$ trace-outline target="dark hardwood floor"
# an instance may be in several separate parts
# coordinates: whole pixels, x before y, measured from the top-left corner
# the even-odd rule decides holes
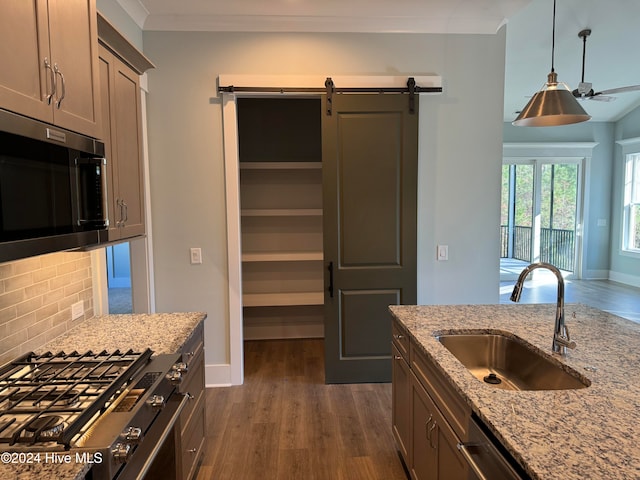
[[[205,452],[197,480],[301,479],[310,480],[406,480],[407,476],[396,449],[391,430],[391,384],[324,385],[324,347],[322,339],[245,341],[245,385],[207,389],[207,426]]]

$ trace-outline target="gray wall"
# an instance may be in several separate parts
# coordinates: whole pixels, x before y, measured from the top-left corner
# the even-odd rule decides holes
[[[587,122],[585,123],[551,128],[547,127],[531,128],[515,127],[509,123],[504,123],[504,143],[521,142],[597,142],[590,165],[590,181],[588,187],[589,196],[585,200],[589,203],[588,214],[584,221],[587,226],[585,243],[587,248],[585,265],[583,265],[583,278],[607,278],[610,267],[610,235],[612,226],[611,209],[611,203],[613,164],[613,143],[614,123]],[[606,226],[597,226],[598,219],[606,219]]]
[[[216,33],[200,32],[143,32],[144,52],[158,67],[149,72],[148,125],[157,311],[198,310],[209,313],[206,334],[208,365],[228,363],[228,327],[225,195],[221,105],[216,90],[216,77],[221,74],[281,74],[361,75],[436,74],[443,77],[444,95],[422,97],[420,101],[419,241],[419,303],[493,303],[498,301],[499,211],[505,33],[504,28],[496,35],[302,34]],[[202,247],[204,264],[196,266],[189,265],[189,247]],[[449,244],[449,262],[436,262],[436,244]]]
[[[614,184],[612,202],[612,213],[613,217],[611,241],[612,245],[611,254],[611,264],[612,278],[629,283],[640,286],[640,258],[621,254],[622,209],[623,199],[624,159],[621,146],[615,145],[614,149],[613,178]],[[640,106],[615,123],[615,141],[640,137]]]

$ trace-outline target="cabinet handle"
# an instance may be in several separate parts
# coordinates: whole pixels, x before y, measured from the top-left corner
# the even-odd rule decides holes
[[[400,340],[406,337],[403,336],[405,335],[399,334],[394,334],[393,336],[395,339]]]
[[[63,74],[60,70],[57,63],[55,64],[54,65],[54,71],[56,76],[59,75],[61,79],[61,94],[55,104],[57,109],[60,109],[61,105],[61,103],[64,99],[66,96],[66,84],[65,79]],[[56,91],[57,89],[57,81],[56,83]]]
[[[52,66],[47,57],[44,57],[44,63],[45,69],[50,71],[51,92],[46,96],[46,100],[48,105],[52,105],[51,104],[56,93],[56,80],[55,73]]]
[[[192,454],[196,453],[197,449],[195,448],[190,448],[192,449],[188,449],[187,452]]]
[[[123,207],[124,202],[120,199],[117,199],[117,204],[119,208],[120,212],[119,219],[116,224],[117,227],[120,227],[124,225],[124,205]]]
[[[433,416],[431,413],[428,419],[425,424],[425,435],[428,439],[429,433],[429,424],[431,423]]]
[[[430,431],[429,426],[433,419],[433,414],[430,414],[430,415],[425,424],[425,437],[430,440],[429,441],[430,445],[431,445],[430,435]]]
[[[120,214],[118,219],[115,224],[116,224],[116,227],[120,227],[122,215],[122,210],[121,206],[120,201],[119,199],[116,199],[116,205],[120,211]]]
[[[428,438],[430,447],[434,449],[437,447],[437,443],[435,446],[433,443],[433,438],[432,440],[433,434],[433,433],[437,425],[437,421],[433,421],[433,425],[432,426],[428,431]]]
[[[468,450],[468,447],[479,447],[483,444],[475,443],[458,443],[457,447],[479,480],[487,480],[487,478],[484,474],[481,469],[472,457]]]
[[[334,295],[334,287],[333,266],[333,262],[331,261],[328,266],[329,276],[329,284],[328,291],[331,299]]]
[[[402,360],[403,358],[403,357],[398,355],[394,355],[394,359],[397,360]]]
[[[124,217],[122,222],[124,226],[128,220],[128,206],[124,200],[122,200],[122,205],[124,208]]]

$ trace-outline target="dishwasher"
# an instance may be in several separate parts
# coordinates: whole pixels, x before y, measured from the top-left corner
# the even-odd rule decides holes
[[[472,414],[469,424],[469,441],[457,443],[458,448],[469,465],[470,472],[469,479],[478,480],[530,480],[530,478],[498,441],[476,415]]]

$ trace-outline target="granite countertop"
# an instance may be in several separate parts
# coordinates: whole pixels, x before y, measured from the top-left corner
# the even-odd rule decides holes
[[[178,352],[198,324],[205,319],[206,313],[189,313],[127,314],[100,316],[87,320],[40,348],[37,353],[66,351],[107,350],[112,351],[118,349],[125,351],[129,349],[140,351],[150,348],[156,355]],[[58,480],[83,480],[90,469],[90,464],[75,461],[75,455],[71,454],[68,460],[61,456],[53,457],[42,452],[39,457],[23,458],[7,458],[0,454],[0,478],[8,480],[31,480],[39,478],[54,478]]]
[[[566,322],[572,339],[578,346],[565,357],[551,354],[551,348],[556,305],[506,305],[427,306],[391,306],[390,311],[406,328],[427,356],[436,363],[457,391],[533,478],[549,480],[556,479],[568,480],[605,479],[640,479],[640,325],[608,313],[579,304],[566,304]],[[508,391],[495,388],[476,379],[435,337],[453,330],[462,333],[481,330],[507,332],[525,340],[587,377],[592,382],[588,388],[573,390],[539,391]]]
[[[131,314],[108,315],[95,317],[86,321],[40,348],[39,353],[49,351],[53,352],[78,350],[111,351],[118,349],[123,350],[133,349],[140,351],[149,348],[157,355],[177,352],[185,342],[199,323],[205,318],[206,314],[197,312],[183,313]]]

